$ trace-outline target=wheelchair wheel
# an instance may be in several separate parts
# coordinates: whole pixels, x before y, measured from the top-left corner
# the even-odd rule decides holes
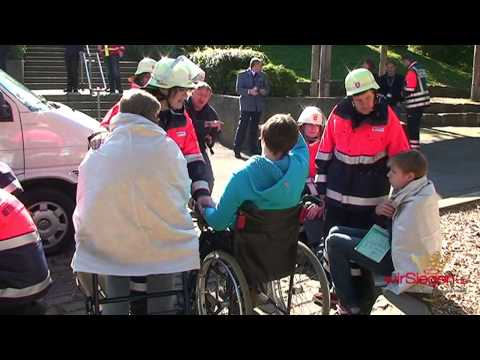
[[[328,315],[330,311],[330,300],[328,280],[319,260],[307,246],[303,242],[298,242],[296,266],[294,274],[292,292],[290,315]],[[287,312],[288,298],[290,283],[290,275],[281,279],[270,282],[267,286],[267,293],[274,301],[279,309],[285,313]],[[313,296],[317,293],[321,293],[324,300],[322,306],[315,305]]]
[[[249,287],[245,277],[240,267],[235,259],[230,255],[222,251],[214,251],[207,255],[202,263],[197,277],[196,296],[197,313],[200,315],[252,315],[253,311]]]

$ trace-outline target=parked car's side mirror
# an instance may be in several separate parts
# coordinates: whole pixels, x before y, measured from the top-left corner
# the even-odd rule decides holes
[[[7,103],[4,97],[3,93],[0,92],[0,122],[13,122],[12,110],[10,104]]]

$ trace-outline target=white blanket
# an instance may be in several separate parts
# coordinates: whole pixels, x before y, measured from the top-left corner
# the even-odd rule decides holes
[[[198,238],[187,208],[191,183],[188,174],[186,161],[175,142],[167,136],[166,132],[157,125],[138,115],[120,113],[112,119],[111,127],[113,131],[99,150],[89,151],[79,167],[79,177],[77,193],[77,204],[73,217],[75,228],[76,251],[72,261],[73,271],[123,276],[143,276],[152,274],[175,273],[199,268]]]
[[[393,217],[392,238],[392,258],[395,271],[392,275],[409,276],[410,280],[405,279],[398,284],[391,284],[386,287],[397,295],[405,291],[414,292],[427,292],[432,289],[427,286],[412,283],[417,274],[420,276],[424,275],[425,268],[422,264],[427,265],[429,257],[440,252],[442,243],[440,228],[440,220],[438,204],[438,197],[433,184],[425,177],[410,182],[405,188],[393,193],[391,197],[396,207],[396,211]]]

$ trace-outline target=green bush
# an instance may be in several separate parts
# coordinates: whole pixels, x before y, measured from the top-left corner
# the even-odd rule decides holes
[[[271,91],[270,96],[279,97],[283,97],[288,96],[293,97],[298,96],[302,93],[300,87],[297,82],[297,76],[294,71],[283,66],[283,65],[268,64],[262,68],[266,74],[271,87]]]
[[[209,48],[195,52],[188,55],[190,59],[201,67],[206,73],[206,80],[218,94],[235,95],[235,82],[238,72],[249,67],[249,63],[252,57],[258,57],[267,64],[269,63],[268,57],[261,52],[246,48]]]

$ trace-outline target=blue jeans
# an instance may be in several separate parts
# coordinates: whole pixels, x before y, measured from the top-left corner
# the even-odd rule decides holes
[[[348,308],[358,307],[364,309],[364,312],[369,313],[375,301],[375,290],[372,272],[381,275],[390,275],[394,271],[390,250],[385,256],[379,264],[358,252],[354,249],[366,234],[367,230],[345,227],[332,227],[326,240],[326,244],[330,267],[330,272],[334,285],[336,294],[341,304]],[[362,269],[362,275],[360,279],[354,279],[351,273],[352,261]]]

